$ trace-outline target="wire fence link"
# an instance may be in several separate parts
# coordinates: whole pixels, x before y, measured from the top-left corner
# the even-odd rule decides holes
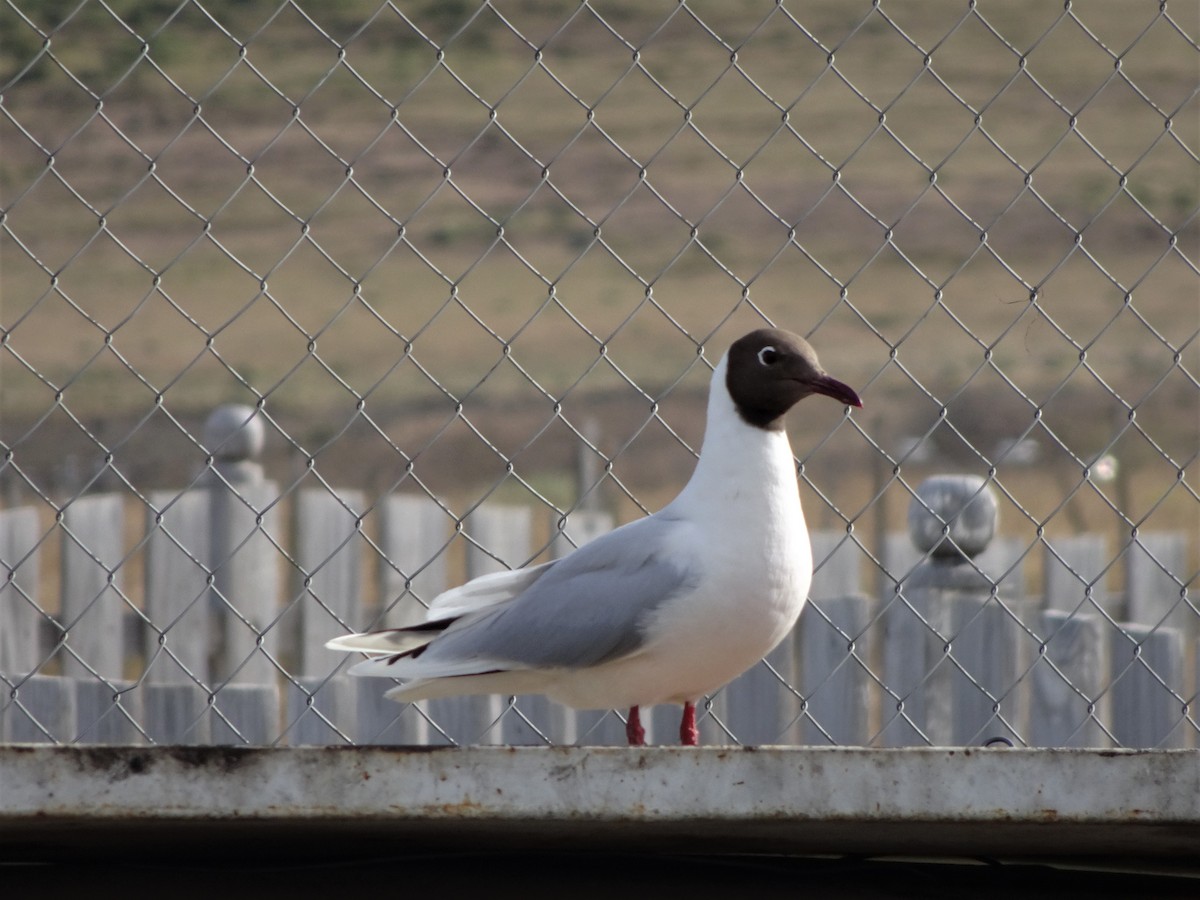
[[[700,724],[706,741],[889,745],[952,744],[1184,747],[1197,745],[1200,389],[1198,8],[1193,4],[634,2],[383,2],[243,4],[227,0],[3,0],[0,16],[0,741],[296,744],[327,743],[622,742],[617,712],[569,712],[534,697],[387,703],[379,683],[353,682],[322,642],[349,629],[414,622],[437,592],[483,572],[547,559],[665,503],[688,477],[699,445],[710,366],[739,334],[767,321],[808,335],[830,370],[862,393],[863,412],[806,408],[790,422],[817,565],[810,603],[795,633],[762,664],[706,702]],[[669,741],[676,715],[653,713],[651,739]]]

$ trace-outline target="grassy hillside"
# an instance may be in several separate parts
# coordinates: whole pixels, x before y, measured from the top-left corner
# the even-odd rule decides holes
[[[1194,524],[1195,498],[1179,485],[1181,466],[1194,481],[1198,412],[1197,42],[1200,12],[1192,3],[1149,4],[1004,2],[852,3],[496,2],[346,3],[284,6],[213,1],[201,6],[135,2],[99,4],[29,3],[0,11],[0,204],[5,210],[0,242],[0,437],[35,484],[52,486],[104,460],[89,428],[138,488],[179,478],[203,457],[176,422],[195,432],[215,402],[261,402],[279,426],[270,451],[279,459],[313,454],[330,480],[387,488],[402,479],[406,454],[435,490],[461,490],[464,465],[485,485],[502,480],[514,454],[518,473],[558,485],[578,442],[553,405],[576,427],[593,415],[604,421],[606,453],[628,445],[614,471],[648,505],[687,475],[689,457],[670,431],[696,445],[708,368],[732,337],[766,319],[811,335],[829,369],[864,390],[867,412],[826,440],[840,413],[814,409],[796,439],[814,477],[871,469],[876,444],[897,458],[912,437],[931,436],[930,467],[987,470],[1004,441],[1027,434],[1041,441],[1043,469],[1033,477],[1000,460],[1020,505],[1036,510],[1080,481],[1073,459],[1114,451],[1137,477],[1129,498],[1150,524]],[[1055,524],[1113,516],[1088,487]],[[851,517],[871,498],[870,481],[858,477],[840,502]]]

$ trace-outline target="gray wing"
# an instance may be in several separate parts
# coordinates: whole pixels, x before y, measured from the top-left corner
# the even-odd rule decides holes
[[[595,665],[633,652],[645,642],[645,622],[663,602],[696,584],[696,573],[664,553],[665,531],[682,525],[676,520],[651,517],[628,524],[591,542],[555,563],[522,594],[502,608],[486,611],[477,618],[438,637],[420,655],[421,664],[476,659],[504,660],[526,668],[558,667],[577,668]]]

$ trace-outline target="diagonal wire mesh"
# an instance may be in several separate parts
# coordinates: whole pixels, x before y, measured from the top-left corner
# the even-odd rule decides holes
[[[615,714],[569,715],[525,698],[392,707],[350,683],[313,642],[348,629],[411,621],[438,591],[465,576],[551,558],[598,532],[662,506],[685,481],[698,450],[708,373],[732,338],[767,321],[808,335],[831,371],[862,390],[864,413],[808,408],[791,435],[818,562],[812,600],[795,636],[746,677],[708,700],[701,721],[709,740],[839,743],[978,743],[997,735],[1022,744],[1193,746],[1197,741],[1198,353],[1198,13],[1194,4],[868,3],[383,2],[241,4],[226,0],[4,2],[0,7],[0,668],[3,740],[298,743],[309,741],[604,741],[621,730]],[[953,471],[996,502],[997,537],[947,557],[904,531],[926,514],[955,542],[956,514],[930,502],[921,485]]]

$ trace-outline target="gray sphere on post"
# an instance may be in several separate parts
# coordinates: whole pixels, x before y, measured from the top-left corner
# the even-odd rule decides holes
[[[918,487],[916,497],[911,501],[908,514],[909,531],[914,544],[922,552],[928,552],[936,559],[950,559],[973,558],[983,551],[994,537],[998,519],[998,505],[995,493],[983,477],[968,475],[942,475],[929,478]]]
[[[215,408],[206,421],[203,433],[204,445],[218,461],[237,461],[254,459],[262,452],[265,441],[265,429],[261,419],[254,408],[243,404],[226,404]]]

